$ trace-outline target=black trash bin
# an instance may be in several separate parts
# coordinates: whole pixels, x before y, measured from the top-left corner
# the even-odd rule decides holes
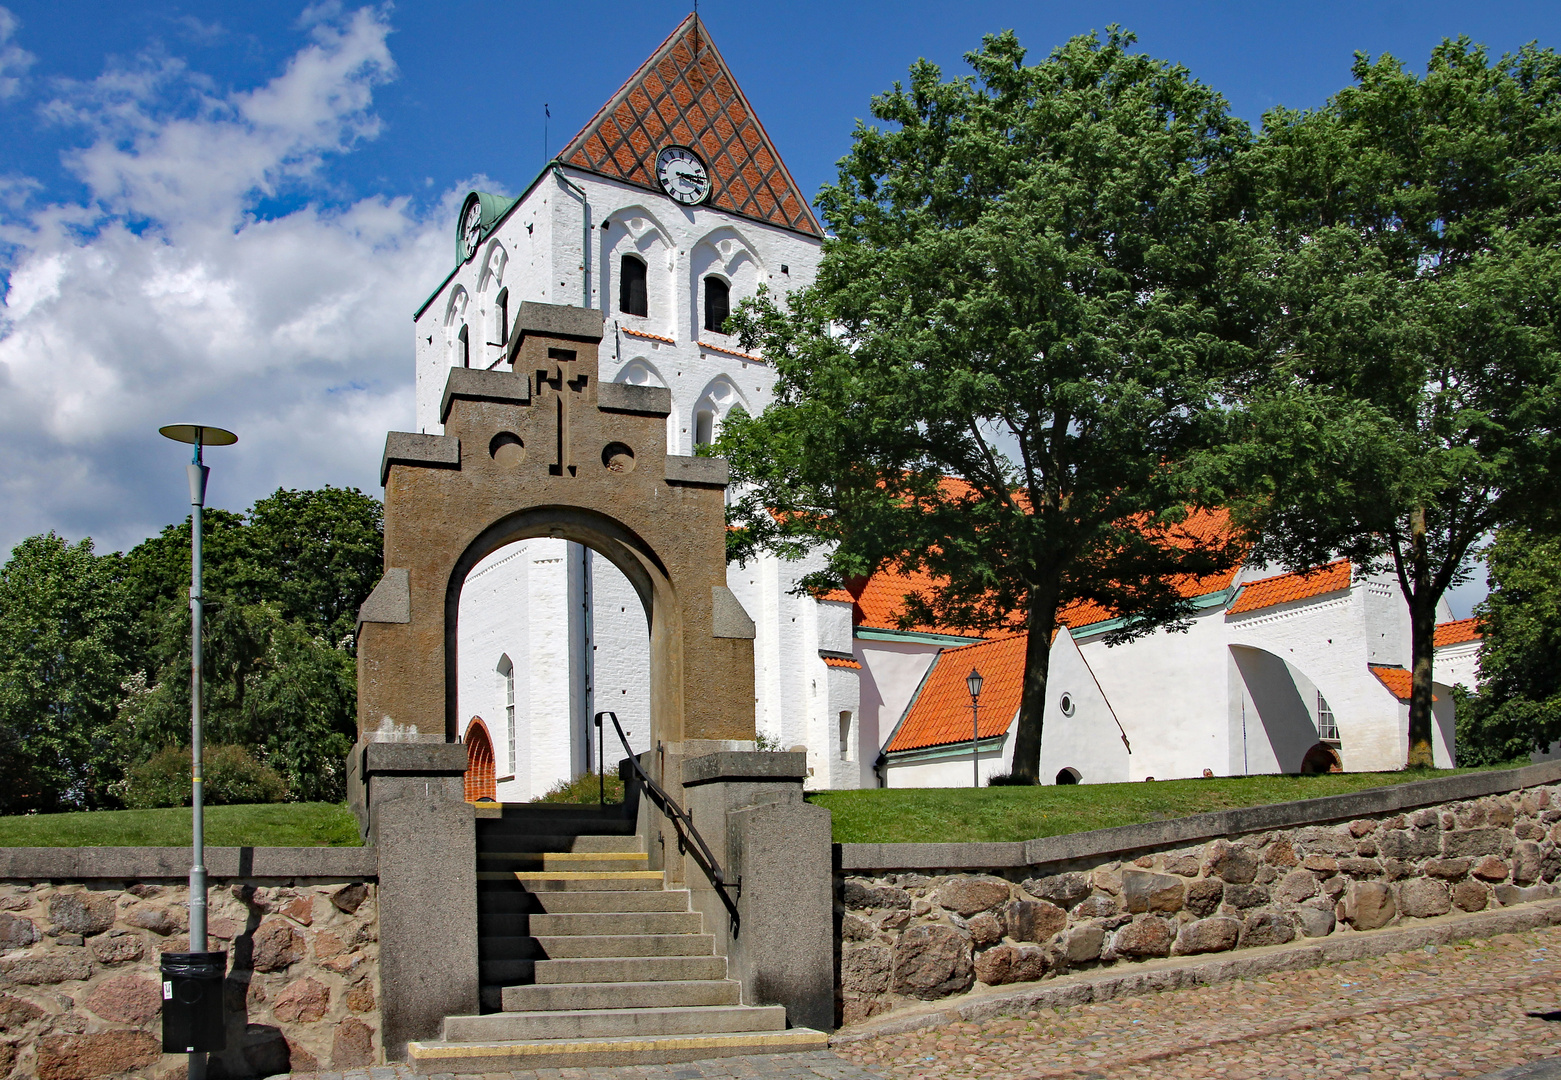
[[[227,954],[223,952],[168,953],[161,956],[163,1010],[163,1052],[170,1053],[221,1051],[226,1047],[223,992]]]

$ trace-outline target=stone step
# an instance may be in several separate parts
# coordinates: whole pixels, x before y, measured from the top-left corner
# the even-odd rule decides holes
[[[538,871],[563,873],[645,871],[648,865],[649,855],[643,852],[550,852],[497,851],[478,853],[478,867],[486,871]]]
[[[664,874],[660,871],[577,872],[520,872],[479,870],[476,874],[479,892],[486,887],[508,886],[518,882],[530,892],[564,891],[605,891],[660,890],[664,884]]]
[[[547,936],[523,939],[536,945],[538,958],[550,960],[586,958],[692,956],[714,956],[714,936],[709,934],[677,933],[673,934],[641,934],[601,936],[585,935]]]
[[[731,1056],[813,1051],[827,1048],[827,1034],[810,1029],[796,1028],[784,1031],[735,1032],[585,1039],[505,1040],[486,1042],[409,1042],[407,1049],[408,1061],[416,1075],[513,1071],[673,1063]]]
[[[543,949],[536,939],[528,935],[502,935],[482,934],[479,938],[479,959],[484,960],[536,960],[548,958]]]
[[[500,996],[501,1008],[506,1012],[601,1010],[732,1005],[740,1004],[740,984],[732,980],[705,980],[701,981],[659,981],[645,982],[511,985],[503,987]]]
[[[786,1018],[783,1006],[721,1006],[591,1010],[568,1012],[510,1012],[446,1018],[443,1027],[443,1041],[454,1042],[589,1038],[785,1030]]]
[[[725,979],[727,973],[725,957],[713,955],[651,955],[626,957],[594,957],[544,960],[535,962],[534,982],[538,985],[597,983],[609,984],[660,981],[676,981],[681,982]]]
[[[498,935],[530,934],[529,925],[522,921],[487,921],[492,920],[522,920],[530,914],[664,912],[686,912],[691,909],[688,890],[621,892],[612,891],[527,893],[517,887],[511,891],[484,889],[478,893],[480,933]]]
[[[690,908],[690,892],[686,889],[665,889],[657,891],[617,892],[607,890],[586,892],[556,891],[537,894],[536,899],[547,914],[658,912],[688,912]]]
[[[485,851],[509,851],[535,853],[558,852],[574,853],[644,851],[644,839],[636,834],[624,835],[609,834],[600,835],[538,834],[516,831],[485,830],[479,822],[477,835],[479,854]]]
[[[518,985],[529,985],[535,983],[535,966],[538,961],[530,959],[495,959],[481,958],[479,962],[479,985],[504,987]]]
[[[646,912],[536,914],[529,916],[530,935],[540,937],[592,935],[698,934],[703,932],[702,916],[699,912],[681,911],[644,911]]]

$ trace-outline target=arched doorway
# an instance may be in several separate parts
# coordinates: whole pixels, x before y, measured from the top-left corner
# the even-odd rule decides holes
[[[1324,742],[1318,742],[1307,752],[1302,761],[1300,771],[1302,775],[1316,775],[1342,772],[1342,761],[1338,750]]]
[[[493,746],[485,724],[480,717],[473,717],[468,726],[464,740],[467,750],[467,769],[464,779],[465,800],[469,802],[492,801],[496,800],[495,765]]]

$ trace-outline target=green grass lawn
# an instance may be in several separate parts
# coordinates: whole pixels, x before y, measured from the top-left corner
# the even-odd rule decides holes
[[[844,843],[941,842],[1011,842],[1185,816],[1193,814],[1328,796],[1481,770],[1461,769],[1371,773],[1350,773],[1309,776],[1264,776],[1068,786],[923,789],[872,789],[810,792],[808,800],[833,812],[833,840]]]
[[[191,843],[191,809],[183,808],[60,813],[0,817],[0,847],[137,846],[183,846]],[[205,812],[205,840],[210,846],[361,846],[356,819],[344,804],[310,803],[277,803],[206,807]]]

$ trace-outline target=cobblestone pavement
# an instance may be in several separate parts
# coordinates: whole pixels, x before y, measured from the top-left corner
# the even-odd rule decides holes
[[[863,1069],[828,1051],[734,1057],[665,1065],[550,1069],[455,1075],[443,1074],[416,1080],[759,1080],[880,1080],[879,1075]],[[368,1069],[274,1077],[270,1080],[413,1080],[416,1076],[408,1065],[401,1064]]]
[[[1399,1080],[1475,1077],[1561,1055],[1561,928],[1556,927],[1241,981],[1148,995],[977,1023],[961,1023],[844,1044],[835,1052],[888,1078],[1083,1077],[1117,1080],[1150,1076],[1221,1080],[1308,1080],[1339,1077],[1393,1078]]]

